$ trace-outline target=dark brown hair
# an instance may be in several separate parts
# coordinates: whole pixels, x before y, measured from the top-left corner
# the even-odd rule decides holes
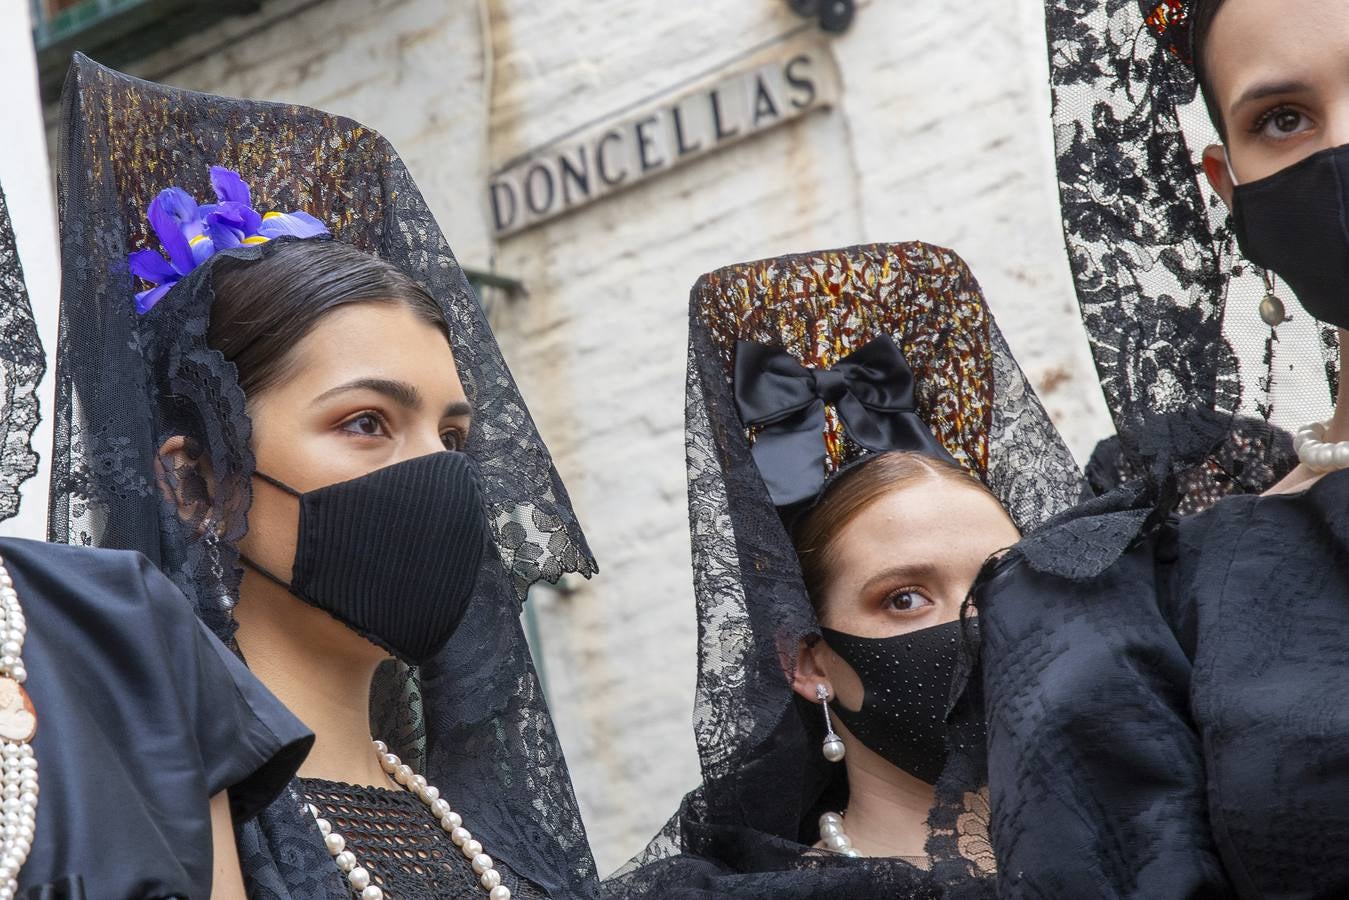
[[[286,378],[292,361],[291,351],[324,317],[338,307],[357,302],[400,303],[449,336],[441,308],[423,287],[387,261],[344,244],[333,241],[297,241],[280,244],[261,260],[250,262],[221,259],[213,273],[214,295],[206,343],[235,364],[245,397],[251,398]]]
[[[1190,28],[1190,47],[1196,79],[1202,96],[1213,124],[1224,142],[1227,138],[1226,126],[1221,108],[1213,91],[1208,77],[1205,63],[1208,38],[1215,17],[1225,0],[1192,0],[1189,16]]]
[[[799,522],[794,531],[794,540],[807,590],[817,614],[821,609],[825,588],[829,579],[834,547],[841,531],[866,508],[885,495],[923,480],[940,479],[993,496],[984,484],[961,467],[921,453],[896,451],[880,454],[838,476],[819,501]]]

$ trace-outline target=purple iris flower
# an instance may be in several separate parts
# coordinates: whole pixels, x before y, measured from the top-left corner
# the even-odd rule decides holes
[[[250,190],[236,171],[213,165],[210,171],[210,179],[217,198],[217,203],[199,205],[190,194],[178,187],[165,188],[150,204],[148,219],[169,259],[151,249],[142,249],[128,256],[132,274],[156,286],[136,294],[136,308],[139,315],[148,312],[176,283],[216,252],[244,245],[263,243],[273,238],[284,236],[307,238],[330,234],[320,221],[305,212],[259,214],[253,209]]]

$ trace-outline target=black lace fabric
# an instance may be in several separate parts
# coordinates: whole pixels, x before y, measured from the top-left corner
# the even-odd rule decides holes
[[[419,799],[406,791],[355,785],[318,779],[299,778],[301,798],[313,805],[343,839],[359,864],[367,869],[388,900],[479,900],[488,894],[471,865]],[[541,900],[547,896],[494,859],[497,870],[514,899]]]
[[[0,522],[18,513],[21,485],[37,472],[39,456],[32,446],[32,434],[39,421],[38,386],[46,370],[46,359],[40,342],[28,297],[4,193],[0,190]]]
[[[732,266],[704,277],[692,291],[686,399],[686,448],[700,652],[694,726],[704,780],[650,845],[606,884],[614,897],[990,897],[993,889],[981,742],[970,742],[967,716],[954,719],[948,738],[957,749],[938,786],[938,801],[929,823],[928,859],[920,865],[901,859],[850,859],[813,848],[821,812],[846,808],[846,777],[819,753],[824,731],[818,707],[796,696],[789,685],[799,639],[819,633],[793,545],[751,456],[751,441],[737,414],[731,387],[732,354],[737,338],[783,346],[808,365],[828,365],[882,333],[892,336],[914,371],[919,415],[952,454],[988,484],[1024,531],[1074,504],[1084,487],[1076,466],[1002,339],[973,276],[954,252],[921,243],[865,246]],[[844,459],[858,450],[841,447]]]
[[[1174,486],[1177,515],[1188,515],[1207,509],[1224,497],[1260,493],[1292,471],[1298,463],[1291,436],[1286,432],[1259,419],[1239,418],[1230,422],[1220,440],[1199,464],[1181,471]],[[1126,445],[1126,438],[1117,435],[1099,442],[1084,471],[1091,489],[1096,496],[1105,495],[1131,481],[1147,478],[1149,474],[1143,462],[1145,451]]]
[[[1261,322],[1256,309],[1265,291],[1261,272],[1238,256],[1224,205],[1203,178],[1200,160],[1204,147],[1217,141],[1191,71],[1177,52],[1175,31],[1158,36],[1162,21],[1178,22],[1179,4],[1116,0],[1049,0],[1046,5],[1055,142],[1066,243],[1081,309],[1104,392],[1119,432],[1127,438],[1160,415],[1205,411],[1230,418],[1233,435],[1242,431],[1241,417],[1255,417],[1286,428],[1325,418],[1337,388],[1337,335],[1303,313],[1285,287],[1280,290],[1293,320],[1272,330]],[[1190,467],[1221,474],[1224,461],[1175,455],[1170,467],[1178,473]],[[1243,479],[1241,489],[1260,491],[1270,485]],[[1161,10],[1150,25],[1146,16]]]
[[[443,310],[461,380],[476,414],[466,451],[481,471],[500,564],[485,561],[465,621],[440,657],[418,670],[390,662],[377,678],[371,707],[372,731],[432,782],[451,792],[479,838],[515,871],[554,898],[593,892],[594,866],[551,718],[520,625],[521,604],[532,582],[596,570],[567,495],[464,274],[401,160],[383,137],[358,123],[307,108],[198,94],[129,78],[77,55],[64,91],[59,193],[63,271],[50,529],[54,541],[139,550],[170,576],[213,630],[231,645],[241,571],[234,542],[246,531],[253,470],[252,427],[233,366],[205,343],[216,265],[244,266],[284,247],[284,239],[217,254],[179,283],[145,316],[136,315],[127,252],[156,245],[145,218],[151,199],[170,184],[209,197],[208,167],[218,164],[241,172],[262,208],[307,211],[326,225],[335,238],[390,261],[428,289]],[[240,847],[252,897],[344,897],[345,889],[294,789],[240,831]],[[191,435],[198,464],[167,472],[156,452],[167,436]]]

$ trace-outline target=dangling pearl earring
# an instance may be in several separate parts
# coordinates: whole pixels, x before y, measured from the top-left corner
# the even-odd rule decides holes
[[[845,745],[833,729],[828,704],[830,697],[830,689],[822,683],[818,683],[816,693],[824,712],[824,718],[826,729],[826,735],[822,747],[822,754],[828,761],[836,763],[843,760],[846,752]]]
[[[1275,284],[1272,273],[1268,269],[1264,269],[1263,275],[1266,293],[1259,306],[1260,319],[1267,325],[1273,328],[1288,320],[1285,305],[1275,292]]]

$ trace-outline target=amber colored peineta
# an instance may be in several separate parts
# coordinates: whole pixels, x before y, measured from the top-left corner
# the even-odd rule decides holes
[[[1142,7],[1146,24],[1152,29],[1158,40],[1159,44],[1188,65],[1193,65],[1190,35],[1190,3],[1186,0],[1143,0]]]
[[[988,312],[979,286],[963,261],[952,251],[919,242],[876,244],[775,258],[730,266],[705,275],[694,288],[695,303],[721,354],[728,379],[732,377],[736,341],[745,340],[781,346],[806,367],[827,368],[880,335],[892,336],[915,374],[918,414],[955,459],[980,478],[987,476],[994,389],[993,355]],[[862,452],[847,436],[833,409],[826,409],[828,464],[831,473]]]

